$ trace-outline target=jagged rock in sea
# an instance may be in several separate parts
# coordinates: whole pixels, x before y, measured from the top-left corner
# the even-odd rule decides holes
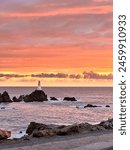
[[[40,123],[32,122],[31,122],[26,131],[27,134],[32,136],[33,137],[39,137],[50,136],[59,135],[61,136],[73,134],[89,132],[100,131],[108,130],[113,129],[113,119],[109,119],[109,120],[101,122],[101,123],[94,125],[87,123],[83,123],[70,125],[64,126],[66,125],[48,125]]]
[[[0,129],[0,140],[9,139],[7,138],[11,137],[11,131],[8,131]]]
[[[39,102],[48,101],[47,96],[44,92],[45,91],[40,90],[36,90],[30,94],[25,96],[24,98],[24,102]]]
[[[64,97],[63,101],[77,101],[75,97]]]
[[[92,108],[97,107],[102,107],[100,106],[90,104],[86,104],[88,105],[84,106],[84,108],[90,107],[94,107]]]
[[[12,102],[12,101],[8,93],[5,91],[4,93],[0,95],[0,102],[4,102],[2,103],[7,102]]]
[[[23,101],[19,98],[16,98],[14,95],[13,100],[13,102],[20,102]]]
[[[18,99],[19,99],[20,103],[22,101],[24,101],[25,96],[24,95],[20,95]]]
[[[108,105],[106,105],[106,107],[111,107]]]
[[[59,100],[55,97],[50,97],[50,100],[54,101],[58,101]]]

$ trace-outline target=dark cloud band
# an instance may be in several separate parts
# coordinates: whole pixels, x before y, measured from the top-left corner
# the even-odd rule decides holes
[[[67,79],[65,78],[74,79],[97,79],[97,80],[101,79],[105,80],[109,80],[113,79],[113,75],[111,74],[99,74],[92,71],[88,72],[83,72],[83,74],[72,74],[56,73],[46,73],[34,74],[28,75],[12,74],[0,74],[0,78],[4,78],[8,79],[13,78],[23,78],[27,77],[38,78],[52,78]]]

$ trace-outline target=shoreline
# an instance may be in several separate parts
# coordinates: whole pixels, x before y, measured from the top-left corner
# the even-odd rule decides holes
[[[71,150],[100,150],[104,149],[104,150],[110,147],[112,147],[113,139],[113,131],[111,130],[107,131],[97,131],[86,133],[81,133],[72,135],[60,136],[45,137],[37,138],[32,138],[28,140],[26,139],[27,140],[22,139],[12,140],[1,141],[0,144],[0,149],[3,150],[42,150],[42,149],[44,145],[44,150],[51,150],[53,147],[53,150],[67,150],[65,149]],[[97,148],[98,146],[98,149]]]
[[[110,119],[106,121],[102,121],[100,124],[92,125],[87,123],[75,124],[66,126],[62,125],[62,126],[51,125],[41,124],[43,123],[30,122],[29,126],[28,126],[26,131],[27,135],[21,138],[13,139],[8,139],[0,141],[0,150],[43,150],[43,146],[45,150],[67,150],[65,149],[72,150],[112,150],[113,136],[113,119]]]

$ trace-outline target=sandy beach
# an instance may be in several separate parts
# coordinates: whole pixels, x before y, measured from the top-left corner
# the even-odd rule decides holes
[[[113,135],[112,130],[110,131],[106,131],[81,134],[72,135],[64,136],[58,136],[42,138],[32,138],[29,140],[21,140],[23,139],[15,140],[9,140],[5,142],[1,142],[0,147],[1,150],[108,150],[112,150],[113,140]]]

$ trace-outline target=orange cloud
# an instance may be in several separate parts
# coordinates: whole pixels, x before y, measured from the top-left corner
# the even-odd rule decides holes
[[[49,75],[52,71],[56,75],[58,71],[63,74],[67,74],[70,78],[66,82],[60,80],[53,82],[60,84],[78,84],[74,79],[78,79],[79,84],[91,84],[89,78],[89,82],[83,82],[80,76],[84,70],[88,71],[99,72],[105,74],[112,73],[112,0],[93,0],[89,1],[83,0],[76,0],[68,1],[64,0],[42,1],[41,0],[19,1],[15,0],[11,1],[7,0],[1,2],[0,9],[0,24],[1,22],[0,31],[0,67],[5,74],[8,74],[8,72],[14,75],[17,74],[38,74],[41,72],[45,72]],[[20,84],[22,84],[22,81],[29,80],[29,84],[32,85],[31,82],[35,82],[28,77],[23,78],[25,79],[21,79]],[[10,82],[10,84],[17,83],[16,78]],[[50,85],[50,79],[46,83]],[[0,81],[4,85],[3,80]],[[100,81],[101,85],[104,82]],[[99,84],[99,81],[96,83]],[[110,80],[109,83],[110,86]]]

